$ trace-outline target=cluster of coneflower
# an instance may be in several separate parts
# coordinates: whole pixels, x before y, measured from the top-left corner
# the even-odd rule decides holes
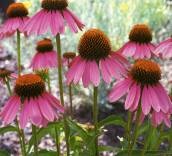
[[[78,55],[71,52],[65,53],[62,58],[60,35],[65,33],[66,25],[72,32],[76,33],[84,28],[84,24],[68,8],[68,4],[67,0],[43,0],[41,5],[42,9],[33,16],[29,18],[27,8],[21,3],[14,3],[9,6],[6,13],[8,18],[0,28],[0,38],[2,39],[17,34],[17,47],[18,75],[14,77],[14,74],[6,69],[0,69],[0,77],[3,83],[7,85],[11,96],[2,109],[0,114],[0,118],[6,126],[14,121],[18,125],[19,135],[29,122],[32,123],[33,135],[36,135],[35,127],[46,127],[48,123],[56,121],[61,118],[64,123],[65,138],[67,149],[67,155],[70,156],[69,137],[67,134],[68,125],[67,121],[68,115],[66,114],[65,105],[63,94],[63,82],[64,78],[62,74],[63,66],[68,66],[68,71],[66,74],[66,81],[71,93],[71,84],[78,84],[81,80],[85,88],[91,85],[94,87],[93,111],[95,135],[97,137],[98,127],[98,103],[97,99],[98,93],[98,87],[102,79],[106,84],[110,84],[115,77],[116,83],[108,96],[109,102],[115,102],[126,94],[125,109],[135,116],[136,130],[130,140],[129,145],[129,155],[131,155],[133,147],[136,141],[138,125],[143,121],[145,117],[150,118],[152,125],[156,127],[164,122],[167,127],[171,127],[170,117],[172,113],[172,103],[160,81],[161,77],[161,71],[159,65],[151,59],[154,57],[167,58],[172,57],[172,37],[156,46],[152,42],[152,34],[150,28],[144,24],[138,24],[133,27],[129,35],[129,40],[122,48],[117,51],[113,51],[109,38],[103,31],[97,28],[88,29],[81,37],[78,46]],[[52,41],[46,37],[36,43],[36,53],[31,62],[30,66],[34,73],[22,74],[21,67],[21,63],[25,61],[20,59],[22,53],[20,49],[21,39],[21,33],[27,36],[34,34],[38,36],[50,32],[55,37],[57,49],[55,51]],[[46,84],[44,79],[38,73],[42,70],[47,73],[52,68],[58,68],[58,73],[60,100],[51,94],[50,81],[48,81],[49,91],[46,91]],[[99,156],[98,147],[98,138],[95,137],[95,155]],[[16,79],[13,91],[9,84],[10,78]],[[125,57],[130,57],[134,59],[134,63],[131,65]],[[23,140],[22,145],[22,155],[26,155]],[[38,149],[35,143],[35,154],[38,155]],[[72,99],[70,101],[72,105]]]

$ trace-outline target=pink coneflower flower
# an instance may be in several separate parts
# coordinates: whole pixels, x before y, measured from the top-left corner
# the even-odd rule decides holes
[[[152,39],[152,34],[150,29],[147,25],[143,24],[137,24],[136,26],[135,24],[131,31],[129,35],[129,41],[119,50],[124,56],[129,57],[133,57],[135,59],[151,58],[152,54],[153,55],[152,51],[153,52],[155,48],[154,44],[151,43]]]
[[[23,30],[26,31],[28,35],[34,34],[39,35],[46,33],[49,29],[53,35],[57,35],[59,33],[64,33],[66,23],[68,25],[71,31],[77,33],[79,28],[81,30],[82,30],[84,26],[80,20],[66,7],[68,7],[68,3],[67,0],[43,0],[42,3],[42,9],[31,18],[26,24]]]
[[[37,126],[44,126],[49,122],[51,122],[60,117],[60,113],[64,113],[64,108],[60,104],[59,100],[57,100],[54,96],[49,93],[45,91],[45,85],[43,80],[37,75],[32,74],[28,74],[26,75],[20,76],[16,81],[15,87],[14,90],[14,95],[10,97],[10,98],[5,105],[0,115],[5,125],[10,124],[15,118],[19,110],[19,122],[21,127],[24,128],[26,125],[28,121]]]
[[[28,15],[28,11],[26,7],[25,8],[24,4],[20,3],[12,3],[8,8],[6,13],[7,13],[8,18],[5,22],[0,29],[0,36],[1,38],[10,36],[14,34],[17,30],[21,32],[21,30],[23,27],[25,23],[29,18],[27,15]]]
[[[47,69],[55,67],[57,67],[57,55],[56,51],[53,50],[53,45],[50,39],[46,39],[46,38],[42,40],[37,43],[37,47],[36,48],[37,52],[33,58],[31,62],[30,67],[34,68],[32,69],[34,70]]]
[[[85,32],[85,34],[81,37],[78,48],[79,54],[72,62],[72,63],[71,67],[67,73],[67,82],[68,84],[72,83],[77,84],[81,78],[84,86],[85,87],[87,87],[91,82],[94,86],[98,86],[100,82],[100,70],[102,75],[103,79],[106,83],[110,83],[112,77],[119,78],[123,75],[127,74],[126,73],[126,68],[124,67],[128,65],[128,63],[124,57],[123,57],[119,54],[112,51],[110,41],[108,37],[101,30],[97,29],[89,29],[89,30]]]
[[[160,43],[157,47],[154,52],[157,56],[158,55],[162,56],[162,58],[171,58],[172,56],[172,38],[170,38]]]
[[[161,85],[159,81],[161,78],[161,72],[159,66],[154,62],[147,60],[139,60],[137,61],[136,61],[132,68],[130,70],[127,77],[126,77],[122,80],[118,81],[110,93],[108,98],[110,102],[114,102],[116,101],[123,96],[123,95],[128,94],[125,102],[125,108],[126,110],[135,111],[139,107],[141,106],[143,114],[148,115],[151,110],[158,112],[162,111],[163,113],[167,113],[171,107],[172,104],[169,97],[166,92],[162,85]]]
[[[163,123],[169,128],[171,127],[171,123],[170,116],[171,118],[171,113],[163,113],[162,111],[158,112],[154,111],[153,110],[151,118],[151,122],[154,127],[156,127]]]
[[[76,57],[76,53],[72,52],[67,52],[63,54],[63,64],[68,66],[69,68],[71,65],[72,60]]]

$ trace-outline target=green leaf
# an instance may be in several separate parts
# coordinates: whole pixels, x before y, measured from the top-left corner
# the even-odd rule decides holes
[[[15,132],[13,131],[17,132],[17,128],[13,126],[8,126],[0,128],[0,134],[3,134],[9,132]]]
[[[54,132],[55,125],[57,127],[63,126],[62,125],[62,123],[60,122],[56,123],[52,123],[50,124],[46,127],[44,127],[38,130],[37,133],[37,140],[38,142],[42,139],[41,138],[48,134],[50,134],[52,137],[52,135]],[[29,144],[28,148],[27,153],[29,153],[31,148],[34,143],[34,139],[33,136],[32,136],[29,141],[28,146]]]
[[[98,127],[100,128],[104,126],[111,125],[118,125],[124,127],[126,127],[126,123],[123,118],[115,115],[112,115],[103,120],[98,123]]]
[[[0,156],[10,156],[10,152],[9,154],[8,152],[4,150],[0,150]]]
[[[70,128],[76,132],[78,134],[80,134],[78,135],[84,139],[84,140],[87,139],[88,135],[87,131],[86,131],[80,126],[75,122],[69,119],[68,120],[68,121]]]

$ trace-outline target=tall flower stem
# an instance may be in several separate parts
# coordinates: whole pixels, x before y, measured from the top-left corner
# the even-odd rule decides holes
[[[37,156],[38,156],[38,148],[37,135],[36,128],[33,124],[32,126],[32,133],[34,141],[34,155]]]
[[[61,103],[64,107],[64,101],[63,92],[63,88],[62,73],[62,56],[61,45],[60,34],[57,34],[56,37],[56,43],[57,47],[58,59],[57,57],[58,61],[58,73],[59,83],[60,97]],[[65,137],[67,152],[67,156],[71,155],[70,154],[69,138],[69,125],[68,127],[67,118],[65,114],[64,116],[64,125]]]
[[[138,104],[140,105],[137,111],[136,118],[136,123],[134,133],[132,138],[134,139],[132,140],[130,146],[129,147],[129,151],[128,155],[131,156],[132,156],[132,150],[134,145],[135,145],[138,133],[139,125],[140,127],[140,122],[141,108],[141,103]]]
[[[20,129],[19,124],[17,119],[16,118],[15,123],[17,128],[19,140],[21,148],[22,156],[26,156],[25,141],[25,139],[23,130]],[[8,77],[3,81],[5,81],[10,97],[12,95],[12,91],[9,83],[9,78]]]
[[[47,72],[47,79],[48,89],[51,94],[51,89],[50,76],[49,69]]]
[[[73,107],[72,94],[72,84],[70,84],[68,88],[69,90],[69,95],[70,109],[70,114],[72,118],[73,116]],[[68,70],[70,67],[70,62],[68,58]]]
[[[69,94],[70,108],[70,114],[72,118],[73,116],[73,107],[72,94],[72,85],[70,83],[69,88]]]
[[[18,70],[18,75],[22,74],[21,73],[21,52],[20,39],[20,33],[18,29],[17,31],[17,56]]]
[[[59,137],[56,125],[54,126],[55,134],[55,140],[56,144],[57,156],[60,156],[60,150]],[[47,83],[49,92],[51,93],[51,88],[50,75],[49,71],[48,69],[47,78]]]
[[[149,124],[149,128],[147,136],[144,143],[144,147],[142,151],[141,156],[144,156],[147,149],[149,145],[151,137],[155,129],[155,128],[152,127],[150,123]]]
[[[97,137],[98,133],[98,87],[94,87],[94,90],[93,93],[94,91],[93,95],[94,93],[93,98],[93,118],[94,122],[95,134],[95,156],[99,156],[98,145],[98,135]]]
[[[165,125],[161,124],[159,132],[159,138],[155,145],[155,148],[153,149],[158,150],[159,149],[161,142],[161,138],[163,134],[164,126]],[[170,146],[168,147],[172,147],[172,141],[171,139]],[[169,150],[170,150],[170,149],[169,148]]]
[[[128,143],[128,148],[130,145],[131,138],[130,135],[131,128],[132,120],[132,114],[129,110],[128,115],[128,120],[126,130],[126,136]]]

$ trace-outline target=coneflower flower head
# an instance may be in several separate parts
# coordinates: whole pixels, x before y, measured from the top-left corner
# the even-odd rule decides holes
[[[164,113],[168,113],[172,106],[172,104],[165,90],[159,81],[161,78],[161,72],[160,68],[158,64],[152,61],[148,60],[137,60],[131,68],[128,73],[128,76],[124,78],[124,79],[117,82],[117,83],[112,90],[109,95],[109,101],[112,102],[116,101],[121,97],[127,93],[128,94],[125,103],[125,109],[128,109],[133,112],[134,111],[138,109],[139,105],[141,105],[142,111],[144,115],[148,115],[150,111],[160,112],[161,111]]]
[[[43,38],[45,39],[38,41],[36,47],[36,51],[37,51],[32,60],[30,66],[31,68],[32,66],[33,70],[41,70],[57,67],[58,63],[57,62],[57,52],[53,50],[53,44],[51,40],[47,38]]]
[[[75,57],[71,64],[72,64],[67,74],[67,83],[69,84],[73,82],[74,84],[78,83],[81,78],[83,83],[84,87],[87,87],[91,82],[94,86],[98,86],[100,82],[100,75],[99,71],[102,71],[101,72],[103,79],[106,83],[110,83],[112,78],[121,78],[121,76],[126,74],[127,72],[128,63],[126,59],[124,57],[117,53],[112,51],[110,41],[106,34],[102,31],[99,29],[92,29],[94,28],[87,30],[82,36],[79,42],[78,47],[79,56]]]
[[[67,24],[71,31],[75,33],[77,33],[79,28],[79,30],[82,30],[84,26],[84,25],[68,8],[68,1],[66,0],[43,0],[41,4],[42,8],[39,12],[34,15],[26,24],[23,30],[23,31],[27,31],[28,36],[29,35],[33,34],[40,35],[45,33],[50,30],[53,35],[57,35],[59,33],[64,33],[66,24]]]
[[[12,3],[7,9],[6,13],[9,18],[21,17],[25,17],[29,14],[27,9],[24,5],[23,3]]]
[[[28,11],[26,7],[25,7],[23,3],[12,3],[12,5],[11,3],[7,9],[6,13],[8,18],[7,19],[3,25],[2,26],[0,30],[0,37],[1,39],[5,37],[7,37],[13,35],[18,29],[21,32],[25,23],[29,18],[27,15],[28,15]]]
[[[110,54],[111,50],[111,44],[109,39],[106,34],[102,31],[98,29],[91,29],[85,33],[81,38],[78,46],[78,50],[80,55],[83,59],[90,60],[94,60],[98,61],[105,58]]]
[[[135,25],[134,25],[129,34],[129,41],[126,43],[124,45],[119,51],[120,52],[124,55],[128,57],[133,57],[135,59],[151,58],[154,54],[153,52],[155,48],[154,44],[151,43],[152,39],[152,32],[150,28],[147,25],[143,24],[137,24]]]
[[[28,74],[20,76],[19,76],[16,81],[14,89],[14,95],[12,95],[5,105],[0,114],[0,116],[2,120],[5,125],[10,124],[15,118],[19,110],[19,122],[21,127],[24,128],[29,121],[36,126],[45,126],[50,122],[51,122],[60,117],[61,117],[61,113],[64,113],[64,109],[62,105],[60,103],[58,99],[57,99],[52,95],[45,90],[45,84],[41,77],[35,74]]]

